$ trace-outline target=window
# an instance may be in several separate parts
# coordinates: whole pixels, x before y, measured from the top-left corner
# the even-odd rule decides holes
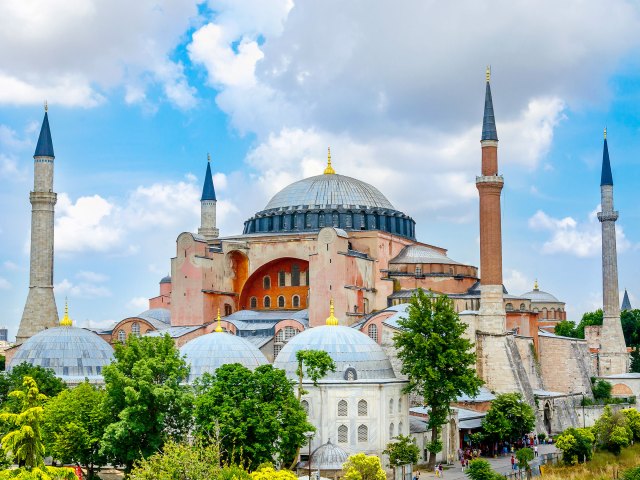
[[[513,311],[513,304],[511,303],[507,303],[505,307],[506,311]]]
[[[225,304],[224,307],[224,315],[227,316],[231,315],[233,311],[232,306],[228,304]]]
[[[341,443],[347,443],[348,441],[348,430],[347,426],[341,424],[338,428],[338,442]]]
[[[305,227],[307,228],[311,228],[312,226],[312,218],[311,214],[307,213],[305,217]]]
[[[419,265],[415,267],[415,272],[416,276],[421,276],[422,274],[422,266]]]
[[[308,401],[304,400],[302,400],[301,403],[301,405],[306,414],[309,414],[309,405]]]
[[[296,334],[300,332],[296,329],[292,327],[288,326],[286,326],[284,330],[284,332],[285,338],[284,336],[285,341],[288,341],[296,335]]]
[[[274,361],[276,357],[277,357],[283,346],[282,344],[274,344]]]
[[[394,403],[393,399],[390,399],[389,402],[389,412],[390,414],[393,413],[393,403]]]
[[[286,275],[284,270],[280,270],[278,275],[279,281],[279,285],[280,287],[284,287],[286,283]]]
[[[373,324],[369,325],[367,333],[370,338],[375,341],[378,342],[378,328],[376,324]]]
[[[399,398],[398,401],[398,412],[401,413],[402,413],[402,398]]]
[[[280,295],[282,296],[278,296],[277,302],[278,304],[278,308],[284,308],[285,306],[285,300],[284,296]]]
[[[298,295],[294,295],[292,298],[292,307],[295,308],[299,308],[300,304],[300,298]]]
[[[339,217],[338,213],[333,213],[332,216],[332,226],[335,227],[339,227]]]
[[[292,266],[291,273],[291,285],[294,286],[300,286],[300,270],[299,265],[295,264]]]
[[[398,427],[398,435],[402,435],[403,433],[403,422],[401,422],[403,421],[399,422]]]
[[[352,216],[351,214],[347,214],[345,218],[345,227],[348,228],[352,228]]]
[[[365,425],[360,425],[358,428],[358,442],[367,442],[368,440],[368,427]]]
[[[338,403],[338,416],[347,416],[348,412],[348,405],[346,401],[341,399]]]
[[[263,300],[264,309],[265,308],[271,308],[271,300],[269,296],[265,296]]]
[[[267,290],[271,288],[271,280],[269,276],[265,276],[263,279],[263,289]]]
[[[520,306],[520,310],[523,311],[527,308],[526,307],[524,303],[521,303]]]
[[[392,422],[389,427],[389,437],[392,438],[394,437],[394,425]]]
[[[250,300],[250,308],[252,309],[256,309],[257,307],[257,298],[255,297],[251,297]]]
[[[118,333],[118,341],[122,343],[125,343],[126,339],[126,334],[124,330],[120,330]]]
[[[358,416],[367,416],[368,406],[366,401],[361,399],[358,403]]]
[[[324,212],[321,212],[319,215],[318,221],[318,225],[321,229],[322,228],[325,226],[325,217]]]
[[[131,326],[131,332],[133,336],[139,337],[140,335],[140,324],[136,322],[133,322]]]

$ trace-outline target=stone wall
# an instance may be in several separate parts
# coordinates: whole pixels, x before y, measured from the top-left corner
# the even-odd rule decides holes
[[[572,338],[544,335],[539,336],[539,359],[542,369],[542,379],[547,390],[565,393],[584,393],[591,398],[591,383],[590,379],[594,374],[591,363],[586,341]]]

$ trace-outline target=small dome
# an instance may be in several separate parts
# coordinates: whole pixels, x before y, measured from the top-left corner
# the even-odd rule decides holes
[[[328,442],[320,446],[312,453],[311,468],[313,470],[342,470],[342,466],[346,462],[348,455],[343,449],[336,445],[335,445],[329,440]]]
[[[171,283],[172,281],[171,277],[169,274],[161,279],[159,283],[162,284]]]
[[[559,300],[553,295],[547,292],[537,289],[531,291],[523,294],[519,297],[522,297],[530,299],[532,303],[564,303]]]
[[[96,334],[86,329],[66,326],[51,328],[40,332],[30,338],[21,345],[6,369],[10,371],[19,364],[26,362],[32,365],[52,369],[58,377],[69,383],[80,383],[86,378],[95,382],[103,382],[102,369],[113,360],[113,348]]]
[[[333,381],[383,380],[396,378],[389,360],[382,348],[374,341],[365,334],[356,329],[343,326],[326,325],[308,329],[293,337],[281,350],[274,363],[274,367],[283,369],[289,378],[297,379],[296,371],[298,364],[296,357],[297,351],[308,349],[322,350],[327,352],[336,364],[336,371],[328,373],[322,380]]]
[[[268,363],[266,358],[258,348],[248,341],[240,337],[225,332],[214,332],[193,339],[180,348],[180,354],[186,356],[186,360],[190,367],[189,384],[205,373],[213,374],[221,365],[238,363],[251,370]]]

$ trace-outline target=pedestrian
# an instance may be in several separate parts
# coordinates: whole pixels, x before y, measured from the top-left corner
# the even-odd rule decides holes
[[[443,466],[441,463],[439,466],[439,475],[442,479],[443,477]]]
[[[435,467],[435,475],[436,477],[440,477],[439,472],[439,465],[436,464]]]
[[[514,455],[511,455],[511,460],[510,458],[512,470],[515,470],[516,468],[516,464]]]
[[[465,460],[463,457],[461,460],[460,458],[461,467],[461,471],[464,472],[465,468]]]
[[[538,445],[534,446],[534,453],[535,457],[538,457],[539,453],[538,452],[538,446],[536,446]]]

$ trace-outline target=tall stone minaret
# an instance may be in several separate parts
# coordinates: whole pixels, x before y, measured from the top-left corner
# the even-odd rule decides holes
[[[211,242],[219,237],[219,231],[216,227],[216,207],[217,203],[210,165],[210,157],[209,155],[201,199],[201,225],[197,233],[204,236],[207,242]]]
[[[626,373],[628,369],[628,356],[620,319],[617,258],[615,223],[618,217],[618,212],[614,210],[613,195],[613,182],[605,128],[601,180],[601,211],[597,215],[602,227],[602,264],[603,286],[603,324],[601,332],[601,342],[599,358],[599,374],[604,375]]]
[[[48,118],[48,112],[45,104],[45,113],[38,141],[34,155],[34,188],[30,195],[30,201],[32,205],[30,263],[30,280],[28,296],[16,338],[17,343],[21,343],[33,335],[45,329],[58,325],[58,316],[53,289],[54,237],[54,209],[57,199],[57,195],[53,190],[54,154]]]
[[[503,333],[506,328],[506,316],[503,303],[502,257],[501,226],[501,208],[500,197],[504,181],[502,176],[498,174],[498,163],[497,159],[498,141],[490,84],[490,70],[488,66],[486,74],[486,87],[483,126],[481,139],[482,157],[482,167],[481,176],[476,176],[476,185],[479,192],[480,252],[481,295],[477,329],[482,332],[491,333]]]

